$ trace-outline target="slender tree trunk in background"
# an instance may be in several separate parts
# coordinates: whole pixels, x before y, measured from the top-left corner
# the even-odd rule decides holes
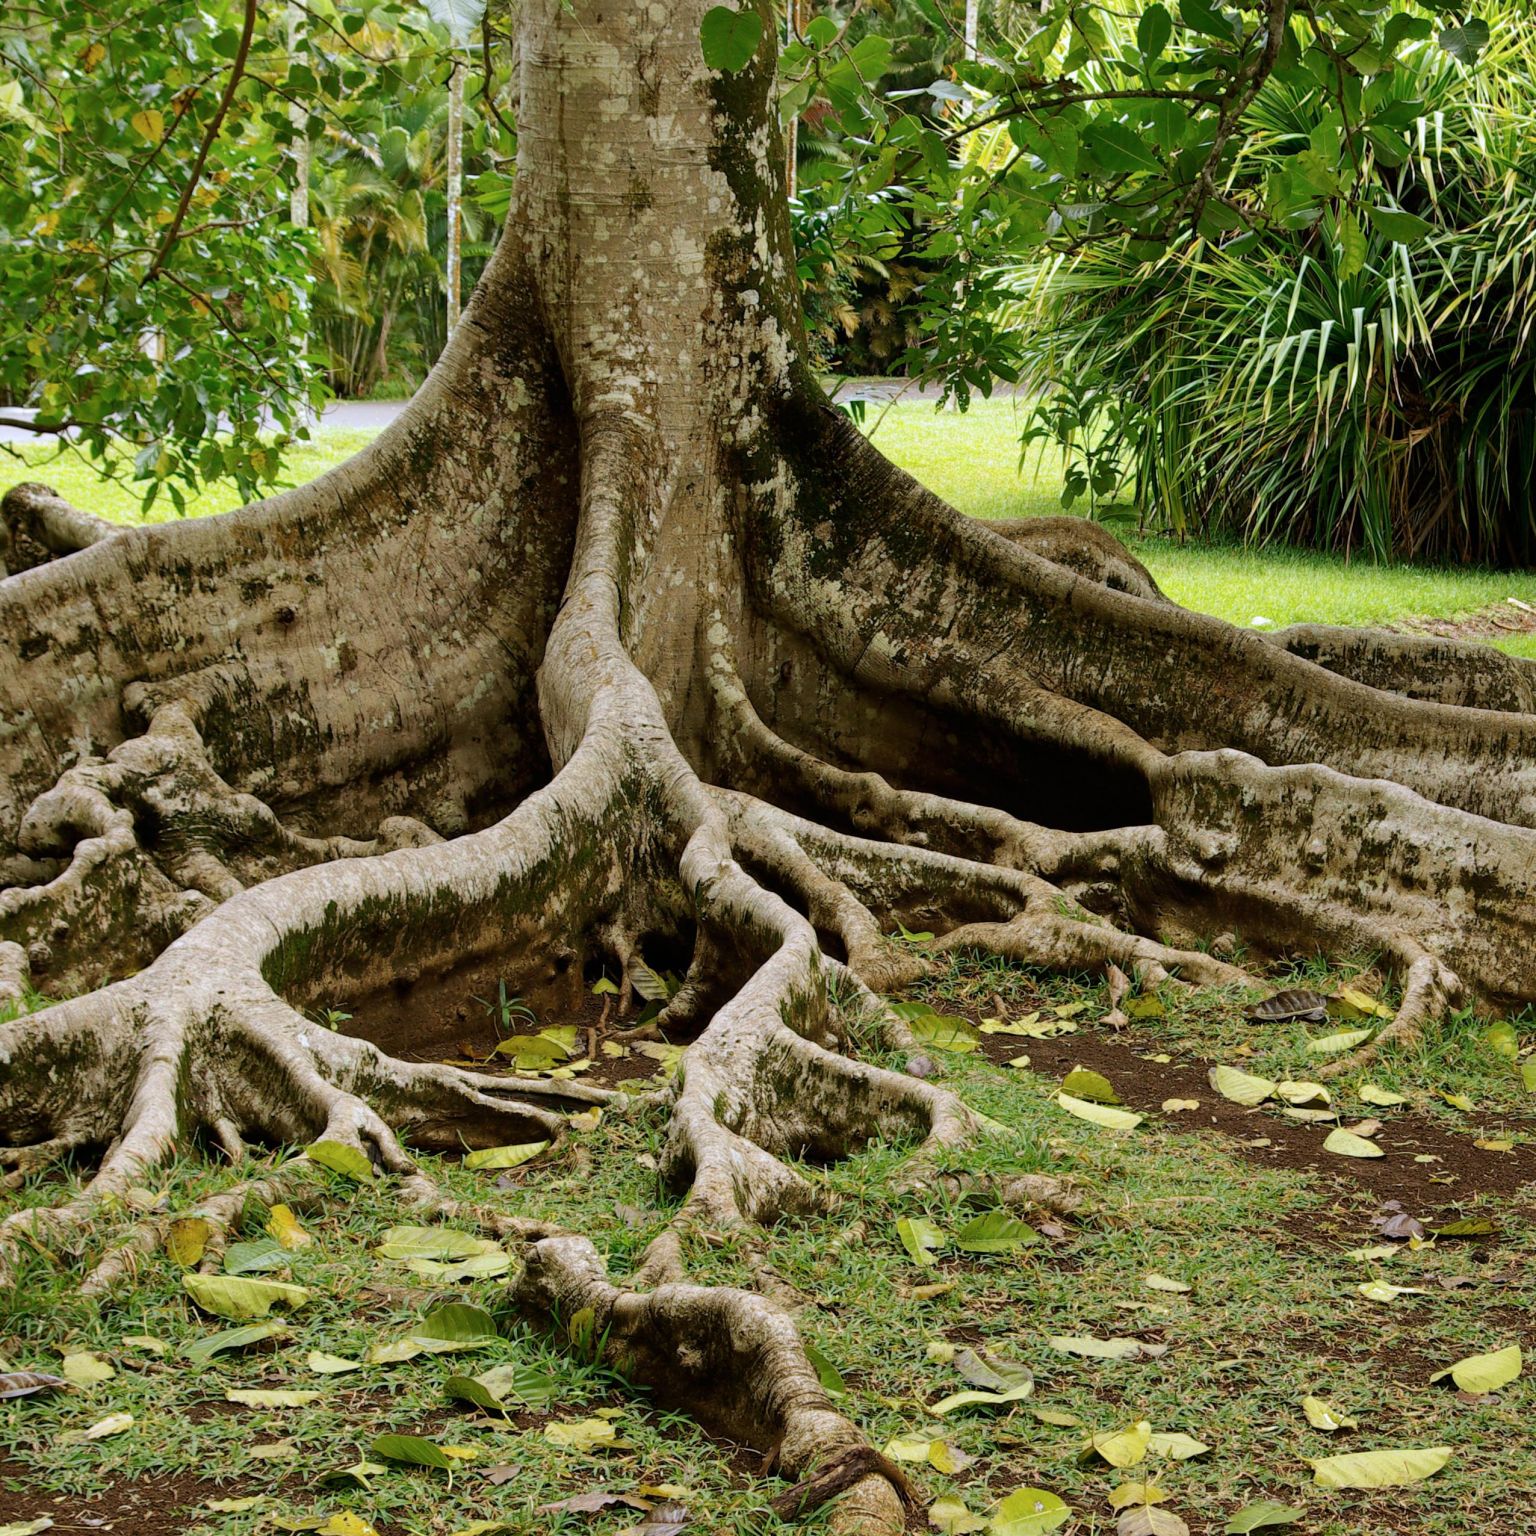
[[[979,19],[980,0],[965,0],[964,27],[964,56],[968,59],[975,59],[978,54]]]
[[[309,138],[309,113],[302,103],[294,102],[289,106],[289,119],[294,132],[292,182],[290,192],[290,221],[296,228],[307,228],[310,220],[310,205],[309,188],[311,149]],[[287,44],[290,58],[298,57],[303,46],[303,6],[291,0],[287,10]]]
[[[447,245],[445,278],[446,294],[446,333],[451,337],[458,323],[461,308],[462,168],[465,65],[455,47],[450,71],[446,189]]]
[[[982,1124],[946,1090],[861,1060],[855,1041],[912,1042],[881,997],[933,963],[885,936],[898,924],[1037,965],[1251,985],[1201,943],[1233,931],[1260,957],[1373,949],[1404,988],[1397,1035],[1432,1026],[1450,1003],[1536,1000],[1536,668],[1487,649],[1313,627],[1263,637],[1175,607],[1102,529],[1067,518],[988,527],[960,516],[886,461],[821,394],[805,358],[774,103],[772,40],[740,76],[710,75],[697,42],[706,0],[524,0],[516,197],[495,254],[434,372],[398,422],[354,460],[311,485],[222,517],[103,533],[36,486],[11,492],[1,522],[0,716],[0,989],[68,999],[0,1027],[0,1164],[12,1174],[104,1148],[94,1181],[76,1197],[0,1220],[0,1284],[29,1245],[70,1247],[101,1210],[204,1135],[236,1157],[252,1142],[340,1141],[361,1151],[429,1210],[444,1206],[406,1150],[561,1138],[566,1106],[629,1101],[581,1082],[533,1082],[436,1064],[461,1030],[453,1008],[498,978],[557,1020],[602,965],[618,976],[666,944],[692,957],[657,1027],[687,1053],[668,1089],[664,1175],[688,1195],[676,1225],[620,1290],[588,1242],[503,1212],[494,1221],[529,1240],[514,1294],[534,1314],[568,1318],[586,1306],[618,1372],[778,1455],[789,1476],[838,1457],[852,1475],[832,1527],[895,1536],[900,1480],[832,1404],[771,1297],[688,1284],[679,1233],[732,1231],[774,1286],[760,1225],[822,1206],[793,1160],[842,1157],[875,1137],[920,1141],[904,1178],[923,1180]],[[153,1213],[94,1261],[88,1290],[126,1282],[165,1220]],[[982,1191],[1006,1205],[1052,1197],[1042,1183],[1003,1178]],[[307,1171],[301,1156],[258,1181],[268,1202]],[[317,1007],[346,1008],[351,1035],[308,1022]]]

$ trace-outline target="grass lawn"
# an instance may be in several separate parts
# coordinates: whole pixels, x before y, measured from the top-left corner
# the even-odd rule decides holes
[[[1295,551],[1175,543],[1162,537],[1137,537],[1132,523],[1112,523],[1174,601],[1246,626],[1259,616],[1279,626],[1300,622],[1372,625],[1413,617],[1457,618],[1513,596],[1536,606],[1536,571],[1505,573],[1463,568],[1407,566],[1384,567]],[[1001,400],[978,403],[964,415],[915,402],[870,409],[865,426],[885,453],[950,502],[972,516],[1009,517],[1059,512],[1060,466],[1056,456],[1039,445],[1020,463],[1017,403]],[[32,473],[54,485],[66,499],[111,518],[137,522],[139,498],[131,483],[103,482],[93,467],[70,455],[48,462],[52,450],[30,448],[11,476],[0,458],[0,483]],[[295,483],[312,478],[360,449],[370,433],[324,429],[313,444],[294,453],[290,472]],[[193,504],[197,514],[225,511],[239,504],[232,487],[213,490]],[[1510,653],[1536,657],[1536,636],[1525,635],[1493,642]],[[174,518],[174,510],[164,501],[150,516],[157,521]]]
[[[969,1053],[932,1052],[938,1077],[998,1123],[995,1134],[953,1155],[925,1187],[902,1193],[897,1182],[909,1146],[876,1144],[838,1164],[799,1169],[827,1192],[830,1214],[753,1234],[685,1231],[685,1261],[697,1281],[752,1285],[757,1240],[778,1277],[803,1299],[799,1324],[826,1361],[825,1380],[873,1443],[904,1459],[924,1501],[960,1500],[980,1526],[1018,1489],[1045,1489],[1073,1510],[1066,1536],[1110,1536],[1116,1489],[1149,1482],[1198,1536],[1215,1536],[1237,1509],[1268,1498],[1299,1510],[1289,1531],[1321,1536],[1523,1536],[1535,1391],[1530,1374],[1481,1397],[1429,1379],[1463,1358],[1536,1342],[1532,1115],[1515,1067],[1474,1020],[1330,1083],[1332,1120],[1289,1119],[1278,1100],[1243,1108],[1205,1085],[1212,1062],[1304,1081],[1319,1069],[1309,1041],[1342,1026],[1254,1028],[1234,995],[1172,989],[1131,999],[1131,1028],[1107,1030],[1103,985],[960,955],[919,990],[935,1006],[972,1024]],[[65,1531],[109,1521],[128,1536],[175,1531],[221,1536],[307,1529],[343,1536],[616,1535],[641,1520],[632,1506],[594,1514],[545,1507],[598,1491],[683,1503],[691,1532],[753,1536],[823,1527],[781,1525],[765,1506],[781,1488],[760,1457],[640,1398],[568,1341],[536,1333],[507,1309],[500,1275],[453,1279],[446,1246],[416,1263],[376,1252],[392,1228],[412,1220],[385,1183],[364,1186],[318,1171],[301,1247],[279,1246],[268,1211],[253,1206],[227,1267],[304,1286],[309,1299],[268,1335],[243,1340],[190,1301],[171,1252],[146,1257],[134,1292],[95,1304],[74,1292],[84,1264],[133,1218],[105,1216],[77,1266],[38,1257],[0,1316],[0,1368],[55,1372],[71,1357],[76,1390],[0,1402],[0,1530],[49,1516]],[[563,1145],[508,1174],[471,1173],[451,1159],[425,1161],[459,1196],[587,1232],[621,1278],[680,1208],[656,1172],[665,1129],[659,1112],[638,1104],[574,1126]],[[1042,1171],[1070,1182],[1085,1203],[1068,1218],[1033,1212],[996,1253],[968,1251],[959,1235],[980,1214],[960,1176]],[[1449,1447],[1450,1463],[1425,1483],[1373,1492],[1317,1487],[1309,1460],[1366,1449]],[[1091,1063],[1143,1118],[1133,1130],[1109,1130],[1065,1112],[1054,1096],[1076,1061]],[[433,1311],[452,1300],[483,1308],[483,1335],[459,1353],[389,1357]],[[176,1211],[251,1170],[188,1161],[141,1193],[141,1206]],[[524,1367],[523,1399],[503,1414],[452,1400],[446,1382],[503,1364]],[[1034,1387],[1010,1401],[937,1407],[978,1371],[977,1355],[1023,1366]],[[1391,1197],[1424,1222],[1483,1221],[1483,1235],[1416,1241],[1379,1232]],[[1145,1424],[1165,1436],[1118,1468],[1085,1451],[1089,1438]],[[1380,1159],[1339,1157],[1321,1148],[1328,1131],[1376,1116]],[[449,1451],[452,1473],[394,1461],[376,1438],[412,1434]],[[904,1248],[896,1223],[913,1216],[935,1223],[942,1240],[921,1263]],[[0,1197],[0,1212],[66,1194],[55,1174]],[[1300,1405],[1321,1398],[1352,1427],[1314,1428]],[[1360,1099],[1365,1081],[1405,1097],[1390,1109]],[[1328,989],[1354,971],[1275,977]],[[625,1070],[611,1050],[598,1053],[594,1078]],[[297,1400],[240,1398],[250,1391],[314,1394]],[[1134,1355],[1094,1359],[1095,1341]]]

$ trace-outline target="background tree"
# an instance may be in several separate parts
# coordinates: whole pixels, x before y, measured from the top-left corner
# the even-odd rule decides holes
[[[311,1146],[263,1175],[257,1194],[276,1200],[321,1160],[368,1161],[430,1210],[444,1207],[405,1149],[559,1138],[563,1104],[615,1101],[578,1083],[524,1080],[424,1061],[456,1023],[426,1001],[479,991],[489,968],[545,1007],[575,1004],[587,973],[674,947],[684,976],[653,1026],[681,1048],[663,1173],[690,1192],[678,1221],[740,1235],[820,1200],[788,1158],[835,1158],[877,1136],[918,1138],[910,1178],[990,1127],[943,1089],[864,1059],[861,1042],[912,1043],[881,995],[927,963],[921,950],[885,937],[899,924],[1040,965],[1242,985],[1251,978],[1198,945],[1235,927],[1257,953],[1375,949],[1404,989],[1394,1033],[1429,1027],[1452,1002],[1536,998],[1536,698],[1531,665],[1467,646],[1316,627],[1265,638],[1174,607],[1101,529],[1045,518],[1001,532],[965,520],[886,462],[823,397],[805,358],[777,127],[776,25],[756,9],[532,0],[519,11],[519,135],[514,200],[497,251],[433,375],[397,423],[354,461],[311,485],[220,518],[118,531],[29,487],[6,498],[9,578],[0,584],[0,817],[4,985],[68,998],[0,1026],[0,1157],[15,1173],[99,1148],[99,1171],[77,1199],[0,1223],[0,1274],[25,1244],[60,1245],[196,1134],[239,1156],[253,1140]],[[1045,241],[1074,221],[1161,238],[1214,215],[1216,175],[1263,77],[1288,57],[1291,12],[1277,0],[1256,11],[1159,13],[1123,88],[1089,89],[1078,76],[1100,49],[1083,10],[1045,8],[1041,26],[1082,37],[1069,72],[986,75],[1023,143],[997,195],[950,153],[952,132],[867,94],[889,45],[815,28],[784,56],[791,106],[817,94],[868,138],[873,179],[909,166],[954,257],[976,254],[992,194]],[[586,1240],[502,1210],[476,1214],[528,1242],[513,1294],[528,1309],[569,1320],[589,1307],[605,1359],[801,1473],[833,1460],[840,1529],[899,1531],[901,1478],[839,1414],[768,1296],[689,1284],[673,1232],[618,1287]],[[89,1286],[121,1282],[165,1224],[153,1213],[101,1259]],[[311,1009],[401,1021],[377,1040],[317,1027]],[[1101,208],[1080,222],[1068,213],[1067,144]],[[1040,1185],[999,1177],[980,1187],[1001,1202],[1048,1197]],[[970,343],[963,314],[947,337],[965,384]],[[239,1189],[204,1210],[215,1228],[239,1216]],[[1377,13],[1340,9],[1348,25],[1379,39]],[[1155,149],[1176,107],[1177,150]]]

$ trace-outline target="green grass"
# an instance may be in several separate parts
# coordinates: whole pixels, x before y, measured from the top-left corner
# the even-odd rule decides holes
[[[1155,1113],[1133,1134],[1107,1133],[1060,1110],[1055,1077],[936,1051],[939,1078],[1002,1129],[946,1159],[918,1188],[902,1187],[909,1146],[876,1143],[834,1166],[800,1168],[832,1198],[830,1217],[783,1222],[762,1237],[775,1274],[805,1298],[801,1328],[843,1378],[842,1406],[878,1447],[899,1436],[942,1438],[971,1461],[952,1473],[910,1466],[928,1498],[955,1494],[981,1515],[1018,1487],[1049,1488],[1073,1506],[1072,1536],[1110,1536],[1110,1490],[1155,1475],[1176,1510],[1212,1532],[1239,1506],[1266,1497],[1303,1505],[1308,1536],[1512,1536],[1525,1528],[1509,1497],[1524,1481],[1535,1391],[1529,1374],[1477,1406],[1427,1382],[1431,1371],[1528,1337],[1536,1250],[1526,1208],[1504,1209],[1462,1186],[1454,1198],[1499,1220],[1497,1246],[1447,1242],[1362,1261],[1349,1251],[1373,1240],[1366,1192],[1260,1163],[1223,1138]],[[621,1381],[510,1314],[499,1279],[446,1287],[373,1255],[389,1226],[410,1220],[388,1190],[325,1176],[320,1205],[302,1217],[314,1243],[284,1256],[313,1299],[286,1319],[289,1335],[194,1369],[183,1349],[227,1326],[193,1308],[167,1252],[147,1257],[134,1292],[97,1305],[74,1294],[80,1267],[37,1257],[0,1321],[0,1353],[12,1368],[57,1370],[61,1350],[97,1350],[117,1374],[75,1394],[0,1402],[0,1438],[12,1460],[4,1486],[35,1493],[38,1514],[59,1494],[135,1495],[158,1479],[195,1474],[204,1536],[249,1536],[268,1515],[292,1520],[351,1510],[385,1535],[442,1536],[494,1517],[519,1536],[613,1536],[635,1513],[539,1515],[538,1507],[584,1490],[682,1484],[694,1528],[731,1536],[787,1531],[764,1508],[779,1485],[756,1476],[758,1461],[628,1392]],[[425,1159],[455,1194],[587,1232],[621,1278],[679,1207],[655,1171],[665,1126],[654,1110],[605,1117],[505,1181]],[[922,1215],[952,1234],[984,1206],[975,1177],[1045,1170],[1071,1180],[1088,1195],[1088,1208],[1058,1234],[990,1257],[944,1248],[930,1266],[915,1265],[896,1237],[899,1218]],[[306,1368],[311,1349],[356,1359],[448,1298],[473,1301],[499,1319],[501,1339],[484,1349],[321,1377]],[[1098,1002],[1102,987],[961,956],[923,989],[938,1004],[966,1010],[999,993],[1010,1015],[1046,1000]],[[1371,1447],[1451,1445],[1453,1462],[1429,1483],[1376,1495],[1315,1489],[1306,1458]],[[449,1405],[442,1382],[511,1361],[548,1373],[556,1400],[509,1422]],[[1383,1069],[1428,1103],[1441,1087],[1492,1095],[1510,1071],[1467,1037]],[[932,1415],[927,1405],[964,1386],[954,1356],[968,1345],[1020,1360],[1035,1373],[1035,1392],[1018,1404]],[[1224,1060],[1238,1043],[1231,998],[1183,993],[1164,1019],[1138,1021],[1138,1035]],[[1122,1472],[1080,1455],[1086,1436],[1144,1419],[1210,1447],[1194,1460],[1156,1458]],[[371,1475],[366,1489],[324,1479],[364,1459],[376,1434],[413,1433],[473,1452],[452,1476],[395,1466]],[[754,1258],[743,1235],[689,1232],[684,1248],[691,1276],[707,1283],[752,1284]],[[145,1193],[175,1211],[246,1172],[185,1161]],[[1057,1336],[1138,1337],[1168,1347],[1157,1360],[1096,1362],[1061,1353],[1048,1342]],[[554,1447],[544,1427],[610,1412],[624,1448],[583,1453]],[[319,1388],[321,1400],[303,1408],[261,1409],[226,1403],[229,1387]],[[1308,1427],[1297,1404],[1319,1394],[1361,1423],[1336,1437]],[[95,1443],[67,1438],[112,1413],[132,1413],[133,1428]],[[1244,1066],[1291,1064],[1297,1042],[1282,1031]],[[68,1187],[39,1176],[0,1208],[60,1198]],[[1381,1304],[1358,1293],[1372,1278],[1429,1290]],[[1147,1287],[1150,1272],[1192,1287],[1176,1296]],[[252,1509],[212,1510],[207,1499],[259,1497]],[[92,1252],[124,1226],[104,1216]],[[1392,1138],[1415,1110],[1385,1112]],[[260,1236],[266,1212],[251,1210],[246,1236]],[[142,1335],[161,1341],[162,1354],[125,1341]],[[488,1468],[517,1469],[492,1487]]]
[[[1175,601],[1245,626],[1260,616],[1279,626],[1301,622],[1373,625],[1413,616],[1454,619],[1512,596],[1536,604],[1536,572],[1493,572],[1476,569],[1378,565],[1292,550],[1173,542],[1163,537],[1137,537],[1132,522],[1111,522]],[[882,451],[959,509],[977,517],[1019,517],[1060,512],[1060,466],[1053,452],[1039,444],[1021,462],[1019,436],[1022,407],[1012,399],[979,402],[963,415],[917,402],[870,408],[865,425]],[[54,485],[68,501],[125,522],[138,521],[138,494],[129,481],[103,482],[93,467],[69,453],[54,459],[51,450],[29,449],[14,478],[30,472]],[[298,484],[343,461],[369,440],[370,433],[325,429],[291,457],[289,479]],[[210,491],[192,505],[195,514],[228,510],[239,503],[231,486]],[[1536,635],[1495,642],[1513,654],[1536,657]],[[157,522],[175,517],[164,501],[152,514]]]

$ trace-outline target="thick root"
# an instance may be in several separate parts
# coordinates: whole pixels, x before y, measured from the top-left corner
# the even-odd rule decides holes
[[[627,1380],[650,1389],[660,1402],[682,1406],[709,1427],[769,1454],[782,1473],[795,1480],[852,1454],[870,1457],[864,1437],[834,1406],[809,1363],[792,1320],[772,1302],[751,1292],[667,1282],[649,1291],[624,1291],[609,1283],[601,1258],[584,1238],[565,1236],[532,1243],[513,1293],[520,1304],[542,1318],[571,1318],[586,1311],[593,1318],[589,1336],[602,1341],[603,1358]],[[829,1530],[866,1536],[895,1536],[903,1528],[905,1483],[870,1460],[870,1469],[842,1492],[830,1517]]]
[[[0,579],[97,544],[122,532],[121,526],[76,508],[61,498],[51,487],[33,482],[15,485],[0,501]]]

